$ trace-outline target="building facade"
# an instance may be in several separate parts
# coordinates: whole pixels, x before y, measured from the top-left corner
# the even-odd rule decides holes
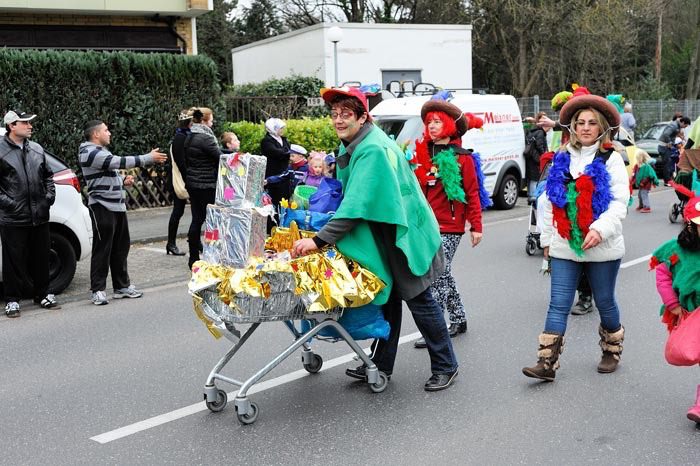
[[[197,54],[196,27],[196,17],[213,10],[213,0],[0,0],[0,47],[39,49],[131,51]]]
[[[410,81],[414,83],[430,83],[443,88],[470,90],[472,86],[472,49],[471,26],[467,25],[331,23],[322,23],[236,48],[232,50],[233,75],[234,84],[257,83],[272,78],[280,78],[294,74],[319,78],[328,86],[336,85],[336,55],[337,55],[337,83],[350,82],[365,84],[380,84],[383,89],[391,88],[391,83]],[[337,39],[330,30],[335,26],[341,29],[340,39],[333,43],[330,39]]]

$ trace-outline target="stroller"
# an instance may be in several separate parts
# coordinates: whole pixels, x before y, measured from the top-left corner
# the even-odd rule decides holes
[[[543,249],[540,243],[541,227],[538,227],[537,203],[541,195],[545,192],[546,182],[552,163],[551,159],[546,162],[541,172],[535,192],[535,199],[530,205],[528,231],[526,238],[526,243],[525,248],[526,254],[530,256],[534,255],[537,250]]]

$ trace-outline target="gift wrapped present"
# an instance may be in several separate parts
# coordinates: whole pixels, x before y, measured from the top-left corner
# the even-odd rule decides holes
[[[246,207],[261,206],[267,159],[262,156],[247,154],[237,153],[233,154],[225,154],[220,157],[218,178],[216,190],[216,204],[221,206]]]
[[[263,256],[265,247],[267,217],[261,209],[253,208],[226,207],[214,205],[208,205],[206,215],[202,257],[205,261],[216,264],[220,264],[236,268],[244,268],[251,257]]]

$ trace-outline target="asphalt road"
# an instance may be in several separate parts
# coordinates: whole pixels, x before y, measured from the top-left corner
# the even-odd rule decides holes
[[[522,376],[520,368],[535,361],[537,335],[542,329],[548,298],[548,280],[538,273],[543,256],[528,257],[524,251],[527,224],[526,209],[487,213],[484,243],[472,250],[464,241],[454,262],[458,282],[468,308],[469,333],[453,341],[461,364],[459,378],[451,390],[429,394],[421,389],[430,372],[427,352],[412,348],[416,330],[407,312],[395,372],[385,393],[373,394],[364,384],[347,379],[343,371],[354,362],[341,363],[350,350],[343,344],[314,343],[314,347],[325,359],[325,367],[318,375],[305,375],[297,353],[271,373],[260,391],[249,396],[261,409],[256,424],[240,426],[231,403],[222,413],[209,413],[200,402],[207,374],[228,347],[226,340],[214,340],[194,314],[184,283],[178,274],[172,283],[151,287],[142,299],[116,301],[99,308],[80,300],[55,311],[26,310],[20,319],[0,319],[0,464],[120,464],[282,464],[483,464],[487,465],[538,464],[694,465],[700,463],[700,431],[684,417],[700,379],[698,369],[668,367],[663,358],[665,331],[658,319],[659,300],[645,258],[661,242],[676,235],[679,227],[666,221],[666,209],[675,196],[668,190],[652,194],[652,214],[631,213],[625,223],[627,252],[618,282],[618,299],[627,333],[621,367],[615,374],[598,375],[597,314],[570,318],[567,343],[556,382],[544,385]],[[263,324],[228,367],[227,374],[240,379],[249,376],[290,343],[290,335],[280,323]],[[153,276],[165,274],[168,265],[154,265]],[[139,261],[154,261],[145,253]]]

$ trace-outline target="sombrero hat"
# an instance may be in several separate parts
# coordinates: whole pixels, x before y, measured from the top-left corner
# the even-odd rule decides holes
[[[611,135],[617,134],[617,130],[620,125],[620,115],[616,108],[611,102],[604,98],[590,93],[585,87],[578,87],[570,99],[565,103],[561,109],[559,117],[560,124],[568,128],[574,115],[581,109],[589,108],[593,108],[599,111],[607,121],[611,129]]]
[[[433,99],[426,102],[421,109],[421,118],[424,123],[429,112],[442,112],[446,114],[450,117],[455,120],[455,124],[457,131],[457,135],[461,137],[466,133],[469,128],[469,123],[463,112],[455,105],[445,100],[437,99]]]

